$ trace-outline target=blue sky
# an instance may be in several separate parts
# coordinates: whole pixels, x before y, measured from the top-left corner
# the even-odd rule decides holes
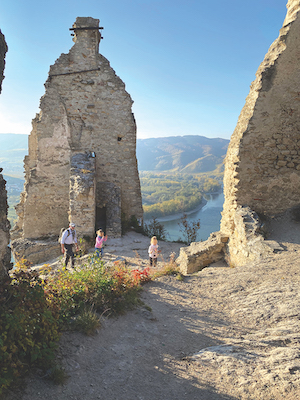
[[[77,16],[98,18],[103,29],[102,34],[104,38],[100,44],[100,53],[108,59],[112,67],[123,81],[134,102],[133,109],[137,124],[137,138],[143,138],[185,135],[230,138],[258,67],[272,42],[277,38],[286,14],[286,0],[216,0],[212,1],[202,0],[72,0],[32,1],[10,0],[1,3],[0,28],[6,39],[9,49],[6,58],[5,76],[0,97],[0,133],[20,133],[29,134],[31,130],[31,121],[39,111],[39,100],[43,94],[49,68],[62,53],[68,53],[73,44],[69,31]]]

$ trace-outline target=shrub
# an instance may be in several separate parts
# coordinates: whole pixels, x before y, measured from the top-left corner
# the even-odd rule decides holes
[[[163,224],[159,223],[156,218],[152,218],[152,219],[148,224],[144,224],[144,231],[146,235],[150,237],[155,236],[156,236],[158,240],[166,240],[166,230]]]
[[[56,365],[51,370],[49,377],[56,385],[61,385],[65,383],[68,378],[68,376],[63,367]]]
[[[96,329],[100,327],[100,322],[99,317],[95,311],[94,312],[92,307],[89,309],[83,309],[75,319],[73,325],[75,330],[82,332],[89,336],[94,334],[96,330]]]
[[[184,213],[180,220],[180,223],[178,223],[179,227],[179,230],[183,233],[185,241],[185,243],[189,244],[196,241],[197,237],[197,233],[200,228],[200,219],[195,221],[188,222],[186,213]]]
[[[33,365],[50,365],[54,357],[54,352],[59,337],[56,313],[50,309],[46,300],[41,280],[35,272],[21,271],[17,271],[14,275],[13,279],[7,278],[0,287],[0,393],[12,383],[17,378]]]

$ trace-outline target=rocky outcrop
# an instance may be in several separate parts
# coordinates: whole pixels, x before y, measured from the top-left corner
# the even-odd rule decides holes
[[[11,251],[9,247],[10,235],[9,231],[10,229],[10,224],[7,218],[7,214],[8,208],[7,199],[6,182],[1,174],[0,175],[0,280],[6,275],[8,270],[12,268],[11,259]],[[0,94],[2,87],[2,82],[4,78],[5,56],[8,49],[5,40],[4,36],[0,29]],[[0,167],[0,174],[3,169]]]
[[[68,54],[62,54],[50,69],[49,76],[45,86],[46,92],[40,103],[41,110],[32,123],[33,128],[29,138],[29,154],[25,158],[25,184],[20,203],[17,207],[18,220],[12,234],[14,239],[33,240],[46,239],[59,234],[61,228],[68,225],[69,221],[75,222],[78,236],[93,236],[96,229],[102,228],[111,236],[121,236],[121,213],[128,221],[133,215],[142,222],[143,213],[136,155],[136,125],[132,110],[132,99],[125,89],[125,85],[111,67],[107,59],[98,53],[101,36],[99,29],[99,20],[91,18],[77,18],[72,29],[75,43]]]
[[[192,243],[187,247],[181,248],[179,256],[176,260],[176,264],[180,265],[180,269],[181,273],[186,274],[190,274],[199,271],[213,263],[219,261],[224,258],[224,254],[225,246],[229,238],[225,236],[220,233],[221,232],[216,232],[211,234],[207,241],[202,242],[198,242]]]
[[[0,94],[2,90],[2,82],[4,78],[5,59],[6,51],[7,53],[8,49],[5,39],[5,38],[0,29]]]
[[[14,258],[16,262],[21,261],[19,260],[24,259],[31,264],[35,265],[40,263],[46,260],[51,260],[62,255],[61,251],[61,247],[56,239],[57,238],[50,238],[46,240],[34,240],[24,239],[20,238],[13,241],[14,254]]]
[[[300,138],[300,106],[299,102],[300,84],[300,43],[298,39],[298,34],[300,27],[299,11],[300,7],[299,1],[291,0],[287,3],[288,12],[279,36],[271,46],[259,68],[234,132],[231,138],[225,161],[224,187],[225,199],[220,230],[229,237],[227,253],[232,264],[237,265],[243,264],[253,258],[256,252],[255,247],[259,247],[257,254],[261,253],[264,243],[262,238],[254,240],[244,235],[247,230],[247,219],[242,229],[239,222],[241,209],[246,206],[264,219],[285,211],[299,204],[300,192],[300,154],[299,150]]]
[[[7,199],[6,182],[3,178],[2,174],[0,174],[0,280],[6,275],[8,270],[12,268],[11,259],[11,251],[9,247],[10,236],[9,232],[10,228],[10,224],[7,218],[7,212],[8,208]],[[2,168],[0,168],[0,173],[2,172]]]
[[[255,80],[252,84],[245,105],[240,114],[236,128],[232,135],[225,160],[224,189],[225,198],[220,229],[221,234],[229,238],[225,251],[226,261],[232,265],[241,265],[259,258],[280,246],[273,243],[272,245],[265,240],[266,232],[261,233],[262,222],[285,211],[299,206],[300,202],[300,91],[300,43],[298,35],[300,28],[300,4],[298,0],[289,0],[287,6],[288,11],[278,38],[274,41],[258,69]]]

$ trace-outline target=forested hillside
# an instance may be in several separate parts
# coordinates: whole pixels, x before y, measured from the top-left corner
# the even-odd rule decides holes
[[[229,140],[217,138],[208,138],[201,136],[192,135],[188,136],[177,136],[161,138],[141,139],[137,139],[137,155],[139,171],[154,171],[159,172],[163,171],[187,173],[192,174],[213,171],[217,169],[221,170],[229,142]],[[20,134],[0,134],[0,165],[4,170],[5,174],[23,177],[23,160],[25,155],[28,154],[28,136]]]
[[[223,171],[223,161],[229,144],[229,140],[217,138],[212,139],[201,136],[176,136],[163,138],[137,139],[137,155],[141,184],[144,212],[144,217],[148,218],[162,216],[189,211],[200,204],[205,193],[221,191],[221,186]],[[10,207],[8,214],[12,223],[16,217],[14,207],[19,201],[19,196],[23,187],[23,160],[28,151],[28,136],[19,134],[0,134],[0,166],[7,181],[8,199]],[[7,176],[21,178],[18,184]]]
[[[145,172],[141,172],[140,176],[142,195],[143,200],[144,218],[147,219],[185,212],[192,210],[201,204],[205,193],[212,193],[221,192],[221,186],[220,179],[213,178],[204,174],[197,174],[193,175],[176,173],[169,174]]]
[[[177,136],[161,138],[141,139],[137,139],[137,155],[139,171],[154,171],[158,172],[165,171],[174,172],[193,173],[191,174],[213,171],[217,169],[221,171],[223,167],[223,162],[229,142],[229,140],[218,138],[208,138],[201,136],[189,135],[187,136]]]

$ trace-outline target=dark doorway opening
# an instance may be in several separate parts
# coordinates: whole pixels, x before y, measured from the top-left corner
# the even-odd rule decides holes
[[[95,227],[95,231],[97,231],[98,229],[102,229],[106,234],[106,207],[96,207],[96,216]]]

